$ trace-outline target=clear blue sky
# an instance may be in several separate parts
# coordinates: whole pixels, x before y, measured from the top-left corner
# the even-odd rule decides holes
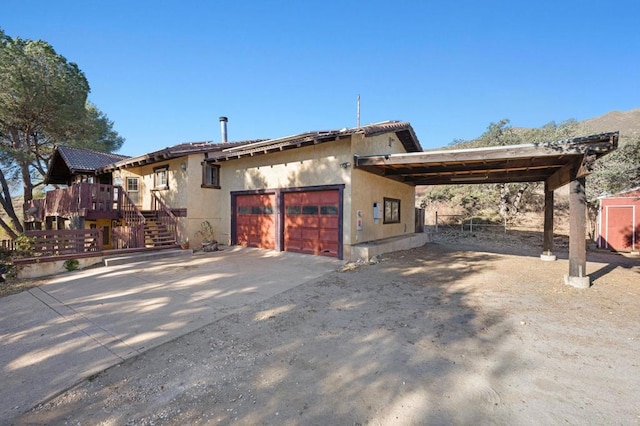
[[[115,122],[115,129],[127,139],[120,153],[135,156],[182,142],[220,140],[218,116],[229,116],[229,140],[281,137],[306,131],[351,127],[356,125],[356,96],[361,95],[361,124],[393,119],[411,122],[424,148],[441,147],[456,139],[469,139],[480,135],[490,123],[509,117],[513,126],[536,127],[551,121],[592,118],[612,110],[627,110],[640,107],[640,4],[639,0],[527,1],[428,0],[414,1],[295,1],[156,1],[23,0],[3,2],[0,13],[0,26],[12,37],[47,40],[63,56],[79,65],[92,85],[90,99]]]

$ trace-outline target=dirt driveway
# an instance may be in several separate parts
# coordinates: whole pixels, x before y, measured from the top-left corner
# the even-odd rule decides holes
[[[569,269],[566,258],[550,263],[539,261],[536,249],[518,240],[498,248],[490,242],[471,238],[466,241],[440,241],[415,250],[384,256],[381,262],[342,272],[333,272],[227,316],[188,335],[126,361],[94,377],[18,419],[16,424],[209,424],[340,425],[497,424],[640,424],[640,261],[607,254],[596,254],[587,266],[595,285],[586,291],[563,285],[561,276]]]

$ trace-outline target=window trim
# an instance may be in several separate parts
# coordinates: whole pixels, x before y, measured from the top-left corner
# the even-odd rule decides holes
[[[383,224],[390,224],[401,223],[401,200],[399,199],[384,197],[383,200]],[[397,217],[394,218],[394,208],[394,204],[397,204]],[[389,206],[389,210],[388,210],[387,206]],[[388,216],[388,211],[390,212]]]
[[[164,165],[162,166],[155,167],[153,168],[154,176],[154,190],[164,190],[169,189],[169,184],[168,186],[169,180],[169,165]],[[164,172],[165,174],[165,183],[163,184],[158,184],[159,172]]]
[[[220,182],[220,165],[205,162],[201,163],[202,167],[202,179],[201,188],[205,188],[221,189]],[[209,170],[216,170],[217,183],[207,183],[207,179],[210,175],[208,173]]]
[[[126,177],[125,178],[125,185],[126,191],[127,193],[136,192],[140,193],[140,178],[135,176],[128,176]],[[134,190],[129,188],[129,182],[131,181],[135,181],[136,183],[136,189]]]

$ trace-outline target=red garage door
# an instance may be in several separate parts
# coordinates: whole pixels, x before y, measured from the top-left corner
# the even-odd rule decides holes
[[[270,249],[275,249],[275,194],[253,194],[251,195],[238,195],[236,198],[236,229],[237,245]]]
[[[284,193],[284,250],[289,251],[337,257],[339,244],[339,220],[340,214],[339,191],[335,190],[316,191],[289,193]]]

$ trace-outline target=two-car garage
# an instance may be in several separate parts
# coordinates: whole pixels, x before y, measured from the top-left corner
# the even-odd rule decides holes
[[[342,224],[343,212],[342,208],[343,184],[329,187],[294,188],[259,191],[245,191],[231,193],[232,219],[232,241],[239,245],[335,257],[342,258]]]

